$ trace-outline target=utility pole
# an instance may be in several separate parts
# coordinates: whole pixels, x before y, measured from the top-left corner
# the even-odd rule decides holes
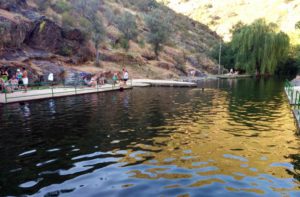
[[[219,54],[219,69],[218,73],[220,76],[221,72],[221,59],[222,45],[222,40],[220,37],[220,41]],[[223,73],[223,72],[222,71],[222,73]]]

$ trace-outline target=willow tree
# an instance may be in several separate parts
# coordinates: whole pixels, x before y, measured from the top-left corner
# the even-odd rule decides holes
[[[288,55],[289,47],[289,37],[284,33],[278,30],[277,26],[273,23],[267,24],[264,19],[260,19],[249,25],[244,26],[239,29],[240,30],[233,33],[232,46],[235,53],[235,68],[242,69],[248,73],[255,74],[273,74],[275,70],[279,63],[286,59]]]

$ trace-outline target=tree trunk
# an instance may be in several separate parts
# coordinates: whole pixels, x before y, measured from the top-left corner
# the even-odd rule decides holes
[[[100,56],[98,47],[96,47],[96,58],[95,65],[98,67],[100,67]]]

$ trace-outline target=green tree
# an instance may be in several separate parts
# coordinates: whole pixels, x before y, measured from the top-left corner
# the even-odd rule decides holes
[[[229,70],[232,68],[234,68],[235,62],[235,53],[232,48],[230,41],[229,43],[224,43],[222,44],[221,59],[221,63],[224,67],[225,68]],[[216,44],[213,48],[210,54],[212,58],[214,58],[217,62],[219,59],[219,55],[220,45],[218,44]]]
[[[273,74],[280,62],[284,61],[287,58],[289,50],[289,37],[284,33],[278,31],[276,25],[272,23],[268,24],[262,18],[249,25],[240,28],[233,34],[233,38],[231,44],[235,54],[235,68],[242,69],[248,73],[255,74],[253,73],[262,74]]]
[[[148,38],[149,41],[152,45],[157,58],[158,58],[159,54],[159,52],[163,49],[163,45],[167,42],[170,34],[170,29],[169,25],[170,21],[166,18],[162,18],[161,16],[162,16],[161,12],[157,11],[152,11],[152,13],[146,16],[145,19],[148,29],[149,29]]]
[[[120,31],[124,34],[124,38],[128,40],[132,40],[136,38],[138,34],[136,21],[135,16],[130,13],[126,11],[126,12],[119,17],[118,16],[117,25]]]
[[[298,21],[295,25],[295,29],[296,29],[300,30],[300,21]]]
[[[101,18],[96,15],[94,15],[90,20],[92,25],[91,27],[92,29],[91,34],[92,40],[93,40],[96,51],[96,57],[95,64],[96,66],[100,66],[100,54],[99,50],[100,44],[104,41],[106,32],[102,21]]]

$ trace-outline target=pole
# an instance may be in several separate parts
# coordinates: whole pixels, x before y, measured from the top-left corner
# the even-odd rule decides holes
[[[5,95],[5,103],[7,103],[7,95],[6,90],[4,91]]]
[[[222,39],[220,39],[220,43],[219,52],[219,69],[218,73],[221,74],[221,58],[222,44]]]
[[[53,86],[51,86],[52,94],[52,99],[54,97]]]

